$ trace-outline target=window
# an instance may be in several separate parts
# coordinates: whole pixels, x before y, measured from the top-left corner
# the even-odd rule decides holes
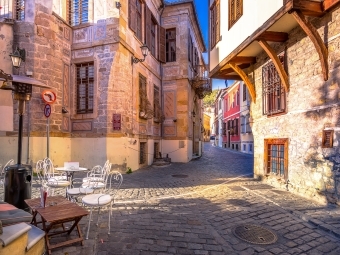
[[[243,151],[246,152],[246,144],[243,144]]]
[[[25,0],[16,0],[15,5],[16,3],[15,8],[15,19],[18,20],[23,21],[25,18]]]
[[[219,0],[216,0],[213,4],[210,9],[210,29],[211,33],[210,36],[210,41],[211,49],[213,49],[216,45],[220,39],[220,5]]]
[[[252,152],[253,150],[253,145],[251,144],[249,144],[249,152]]]
[[[76,75],[77,95],[77,114],[93,113],[94,97],[94,66],[93,62],[88,63],[80,64],[76,65]]]
[[[323,130],[322,137],[322,148],[333,148],[333,138],[334,130]]]
[[[139,91],[140,101],[139,108],[140,113],[144,113],[145,114],[147,110],[146,108],[147,100],[146,80],[146,76],[145,78],[142,74],[139,74]]]
[[[243,84],[243,101],[246,101],[247,99],[247,88],[245,84]]]
[[[140,159],[139,161],[141,161],[138,163],[142,164],[146,163],[146,142],[141,142],[140,145]]]
[[[166,32],[166,62],[175,62],[176,60],[176,30],[175,28],[173,29],[167,29]]]
[[[73,26],[88,22],[89,20],[89,0],[69,0],[69,13],[70,11],[69,18],[69,23]]]
[[[129,26],[132,31],[135,32],[136,35],[139,40],[142,41],[142,4],[140,0],[129,0]]]
[[[250,115],[246,115],[246,120],[245,118],[246,124],[245,122],[246,126],[246,133],[251,133],[252,132],[250,124]]]
[[[157,25],[153,18],[151,21],[151,48],[150,50],[152,55],[155,56],[156,56],[156,27]]]
[[[273,115],[285,112],[286,108],[286,92],[284,87],[281,82],[279,75],[272,61],[271,61],[262,68],[263,98],[263,115]],[[279,56],[281,62],[283,62],[283,56]]]
[[[161,113],[160,98],[159,89],[158,87],[154,85],[154,117],[153,115],[154,119],[155,122],[159,122],[161,117]]]
[[[150,10],[146,5],[145,8],[145,41],[147,46],[148,46],[151,53],[155,58],[156,56],[156,39],[157,23]]]
[[[285,179],[286,181],[288,178],[288,168],[287,170],[288,162],[288,139],[265,139],[265,149],[264,154],[265,166],[265,170],[267,174],[272,174]]]
[[[238,21],[243,14],[243,0],[229,0],[229,29]]]
[[[246,116],[241,116],[241,132],[242,134],[246,133]]]
[[[223,125],[222,130],[222,135],[226,136],[227,134],[226,129],[227,131],[227,125],[226,127],[227,123],[223,122],[222,125]]]

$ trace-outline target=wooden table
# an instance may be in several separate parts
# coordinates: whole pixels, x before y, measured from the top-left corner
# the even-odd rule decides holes
[[[30,199],[25,201],[35,213],[34,217],[35,223],[37,223],[35,218],[38,213],[41,217],[43,226],[43,230],[45,231],[45,238],[48,254],[51,254],[51,250],[60,247],[74,243],[79,242],[83,245],[83,238],[79,226],[79,222],[83,216],[88,215],[88,211],[79,206],[78,205],[67,200],[61,196],[57,196],[55,197],[48,197],[46,202],[47,208],[40,207],[40,198],[36,199]],[[75,227],[79,236],[70,240],[65,241],[55,244],[50,244],[50,236],[58,235],[64,233],[70,234],[74,229]],[[64,230],[57,231],[50,233],[51,228],[52,229],[56,227],[54,226],[62,224]],[[63,223],[72,222],[73,220],[73,225],[68,229],[64,229]],[[37,200],[39,200],[39,205],[37,205]],[[31,208],[30,204],[33,206]]]

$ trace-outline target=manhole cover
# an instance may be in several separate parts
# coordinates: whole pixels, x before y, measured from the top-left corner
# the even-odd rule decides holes
[[[257,225],[247,224],[243,224],[238,226],[233,229],[233,234],[240,239],[247,242],[254,244],[271,244],[276,242],[277,240],[277,236],[271,231],[263,227]]]
[[[187,178],[188,176],[189,175],[179,174],[174,174],[176,175],[172,175],[172,177],[179,178]]]

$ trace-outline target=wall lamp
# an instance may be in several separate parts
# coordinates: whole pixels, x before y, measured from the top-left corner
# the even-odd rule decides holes
[[[145,44],[144,44],[140,47],[142,52],[142,53],[144,57],[143,59],[139,59],[134,57],[133,55],[132,57],[132,65],[133,63],[144,62],[147,55],[148,55],[149,49],[147,45]]]
[[[13,54],[12,52],[10,55],[10,56],[12,60],[13,67],[18,68],[20,67],[22,61],[25,62],[26,54],[26,53],[25,49],[19,49],[17,46],[16,49]]]

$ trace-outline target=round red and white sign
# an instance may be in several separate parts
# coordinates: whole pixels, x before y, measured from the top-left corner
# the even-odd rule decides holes
[[[46,104],[51,104],[55,102],[56,100],[56,94],[52,91],[48,90],[44,90],[41,95],[44,102],[48,103]]]

